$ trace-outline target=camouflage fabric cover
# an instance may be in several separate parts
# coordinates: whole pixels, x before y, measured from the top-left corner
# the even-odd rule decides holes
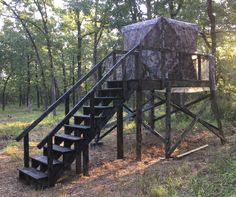
[[[161,49],[166,49],[171,51],[165,53],[165,59],[164,70],[166,78],[177,79],[192,79],[192,80],[196,79],[196,71],[191,55],[182,55],[176,52],[185,52],[192,53],[196,51],[197,43],[198,28],[197,25],[162,17],[156,17],[158,18],[137,23],[122,27],[121,31],[123,35],[124,39],[124,50],[129,50],[137,45],[141,45],[143,50],[142,51],[142,56],[141,60],[143,64],[144,76],[142,76],[146,79],[161,79],[161,53],[155,50]],[[135,73],[134,66],[134,59],[130,58],[127,62],[127,73],[129,74],[128,79],[135,79],[134,74]]]

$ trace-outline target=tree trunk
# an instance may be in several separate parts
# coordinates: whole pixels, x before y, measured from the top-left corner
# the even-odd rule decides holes
[[[96,0],[95,3],[95,8],[94,23],[94,37],[93,52],[93,65],[96,65],[97,61],[97,53],[98,37],[98,28],[97,23],[98,7],[98,0]],[[95,82],[97,81],[99,77],[98,74],[94,76],[95,78]]]
[[[82,25],[80,21],[80,13],[77,13],[76,16],[77,32],[77,73],[78,81],[81,77],[81,69],[82,65],[81,61],[82,57],[81,53],[82,49],[82,40],[81,29],[81,25]],[[82,88],[78,87],[77,92],[77,100],[78,102],[81,97],[81,89]],[[74,76],[74,69],[73,70],[73,78]],[[74,68],[74,63],[73,62],[73,66]],[[75,82],[74,80],[73,85]],[[75,78],[74,79],[75,81]]]
[[[44,10],[42,10],[42,7],[38,1],[34,1],[40,13],[43,24],[44,36],[45,34],[47,49],[49,61],[50,72],[51,78],[51,103],[54,103],[56,100],[56,90],[58,89],[57,87],[57,83],[54,72],[54,66],[52,52],[52,48],[51,44],[50,35],[48,29],[48,24],[47,11],[45,2],[43,0],[43,6]],[[56,110],[57,109],[53,110],[53,114],[55,117],[56,113]]]
[[[22,105],[22,85],[20,81],[19,90],[19,107],[23,106]]]
[[[12,74],[11,72],[5,81],[3,86],[2,95],[2,111],[6,110],[5,109],[6,102],[5,98],[6,92],[6,88],[9,80]]]
[[[216,39],[216,21],[214,11],[213,5],[213,1],[211,0],[207,0],[207,11],[210,23],[211,29],[210,34],[211,32],[211,40],[212,42],[211,47],[211,51],[212,55],[214,55],[215,57],[216,53],[217,44]]]
[[[176,18],[176,17],[178,14],[183,5],[184,1],[184,0],[175,1],[173,0],[168,0],[169,13],[171,18],[173,19]],[[176,7],[174,3],[177,3],[177,7]]]
[[[36,84],[35,89],[36,87],[36,97],[37,107],[40,108],[40,91],[39,86],[38,71],[37,64],[35,64],[35,72]]]
[[[67,85],[66,74],[66,70],[64,56],[64,52],[62,48],[61,51],[61,58],[62,64],[61,62],[63,77],[63,87],[65,93],[67,90]]]
[[[75,58],[73,54],[72,61],[70,72],[70,78],[72,81],[71,82],[73,86],[75,83]],[[74,107],[76,99],[75,91],[73,91],[72,97],[72,101]]]
[[[131,18],[132,22],[137,22],[138,20],[138,11],[137,7],[136,0],[132,0],[128,1],[129,3],[129,7],[131,15]]]
[[[47,91],[46,80],[43,66],[42,61],[40,57],[38,49],[36,44],[31,33],[27,27],[26,23],[18,14],[6,1],[2,1],[3,5],[7,6],[12,12],[17,19],[19,20],[23,27],[26,32],[27,35],[30,40],[31,43],[36,55],[37,64],[40,66],[42,79],[43,81],[43,86],[44,92],[43,90],[44,96],[43,95],[44,100],[44,106],[46,110],[48,106],[48,98]]]
[[[27,59],[27,88],[26,103],[28,108],[31,102],[30,99],[31,101],[30,94],[30,89],[31,91],[30,87],[31,81],[30,73],[31,75],[30,70],[30,57],[28,54]]]
[[[146,0],[147,16],[147,18],[150,19],[152,18],[152,13],[151,0]]]

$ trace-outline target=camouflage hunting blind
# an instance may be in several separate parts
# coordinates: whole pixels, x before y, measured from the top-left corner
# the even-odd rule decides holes
[[[122,27],[121,30],[124,40],[124,50],[129,50],[138,45],[140,45],[142,49],[141,55],[141,59],[143,70],[143,79],[152,79],[156,80],[161,78],[163,75],[166,79],[175,80],[196,80],[200,73],[201,76],[201,80],[209,80],[209,66],[214,67],[214,59],[210,60],[210,56],[207,58],[201,58],[201,71],[198,70],[198,66],[197,55],[194,54],[197,48],[198,26],[195,24],[184,22],[162,17],[156,17],[158,18],[137,23]],[[130,56],[126,67],[128,75],[128,79],[135,79],[135,73],[134,58]],[[203,88],[190,88],[192,92],[207,90]],[[174,90],[181,92],[190,90],[189,88],[185,89]],[[164,54],[160,53],[165,50]],[[208,64],[211,62],[212,66]]]

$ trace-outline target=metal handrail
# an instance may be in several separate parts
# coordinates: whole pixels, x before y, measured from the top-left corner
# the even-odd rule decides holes
[[[93,66],[91,70],[81,78],[68,90],[59,98],[45,111],[30,125],[24,129],[24,131],[16,137],[16,141],[19,141],[24,137],[33,129],[50,113],[63,101],[76,89],[94,73],[102,64],[102,63],[114,53],[114,51],[113,51],[110,53],[105,57],[98,63],[94,66]]]
[[[138,46],[138,45],[134,47],[121,57],[100,80],[96,83],[90,91],[77,103],[74,107],[54,128],[48,135],[43,138],[43,139],[37,146],[39,149],[43,147],[47,142],[49,138],[55,135],[69,119],[73,116],[84,103],[89,99],[91,94],[94,94],[109,77],[110,77],[114,70],[116,70],[119,65],[125,60],[125,58],[135,51],[135,50]]]

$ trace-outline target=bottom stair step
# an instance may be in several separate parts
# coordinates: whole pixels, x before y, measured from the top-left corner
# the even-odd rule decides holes
[[[34,168],[29,167],[26,167],[18,169],[20,174],[20,178],[22,177],[21,175],[24,174],[22,175],[26,175],[36,180],[46,179],[48,176],[47,174],[38,170]]]
[[[31,159],[47,165],[48,163],[48,157],[43,155],[37,155],[35,156],[31,156]],[[62,161],[57,160],[53,159],[53,165],[62,165]]]

